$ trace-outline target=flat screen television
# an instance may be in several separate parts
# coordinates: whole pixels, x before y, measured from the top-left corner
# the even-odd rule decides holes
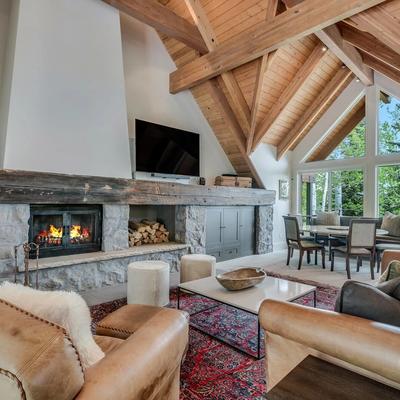
[[[169,174],[183,176],[199,176],[200,172],[199,150],[200,146],[199,134],[136,119],[135,128],[135,147],[136,171],[163,174]]]

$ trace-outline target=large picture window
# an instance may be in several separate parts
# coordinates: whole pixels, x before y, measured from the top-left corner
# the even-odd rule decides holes
[[[302,179],[303,183],[302,192],[302,212],[307,211],[307,214],[314,214],[321,211],[337,211],[340,215],[355,216],[363,216],[364,179],[363,170],[352,170],[332,171],[303,175]]]
[[[400,165],[392,165],[388,166],[382,166],[378,168],[378,193],[379,211],[379,215],[382,216],[387,211],[389,211],[396,214],[400,214]]]
[[[400,101],[394,97],[392,97],[382,92],[380,93],[379,112],[379,146],[379,154],[385,155],[386,154],[400,153]]]

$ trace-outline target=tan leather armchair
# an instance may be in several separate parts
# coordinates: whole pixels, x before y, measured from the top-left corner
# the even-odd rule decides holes
[[[179,400],[180,367],[188,344],[188,319],[186,314],[177,310],[147,306],[128,305],[111,314],[101,322],[95,340],[106,354],[104,358],[83,372],[75,347],[63,329],[22,310],[0,299],[0,398],[10,400],[51,400],[108,400],[112,399],[125,400]]]
[[[391,262],[395,260],[399,260],[400,262],[400,250],[385,250],[383,253],[381,261],[381,273],[383,274]]]
[[[400,385],[400,329],[392,326],[378,323],[369,320],[343,314],[301,306],[296,304],[269,300],[262,302],[259,315],[261,325],[265,331],[266,357],[267,391],[269,391],[278,383],[294,368],[310,354],[399,389]]]

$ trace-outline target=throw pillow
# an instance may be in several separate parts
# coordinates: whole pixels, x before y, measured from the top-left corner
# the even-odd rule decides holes
[[[388,231],[390,236],[400,236],[400,215],[396,215],[391,213],[392,212],[386,212],[383,218],[382,224],[381,228]]]
[[[388,267],[385,271],[381,276],[379,280],[379,282],[385,282],[400,277],[400,261],[395,260],[390,263]]]
[[[340,226],[340,217],[337,212],[319,212],[321,213],[317,213],[316,222],[317,225]]]
[[[104,353],[96,343],[91,332],[91,318],[89,309],[83,298],[77,293],[61,291],[41,291],[37,290],[17,284],[6,282],[0,286],[0,297],[6,301],[41,318],[54,323],[64,328],[78,351],[83,368],[86,369],[104,357]]]

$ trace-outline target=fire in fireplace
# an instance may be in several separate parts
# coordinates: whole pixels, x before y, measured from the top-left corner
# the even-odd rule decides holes
[[[101,206],[44,206],[31,206],[30,229],[30,240],[40,245],[40,256],[45,257],[70,254],[74,254],[98,251],[101,249],[101,223],[102,211]]]

